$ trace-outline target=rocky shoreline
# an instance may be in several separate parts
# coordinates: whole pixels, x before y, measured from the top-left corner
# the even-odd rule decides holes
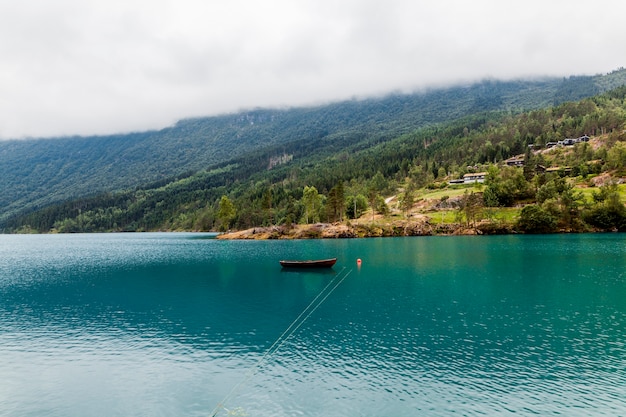
[[[229,232],[218,235],[216,239],[234,240],[303,239],[327,239],[350,238],[386,237],[419,236],[430,236],[441,235],[445,236],[462,235],[509,234],[516,232],[509,226],[488,222],[481,222],[472,227],[463,224],[433,223],[427,217],[419,220],[399,220],[382,223],[320,223],[304,225],[258,227],[240,231]]]

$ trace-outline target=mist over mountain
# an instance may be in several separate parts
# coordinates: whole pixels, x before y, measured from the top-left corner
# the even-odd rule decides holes
[[[296,142],[307,144],[307,151],[314,157],[317,143],[344,148],[359,143],[364,147],[389,140],[416,129],[451,121],[475,113],[495,111],[516,112],[541,108],[594,95],[626,83],[626,71],[622,69],[606,75],[510,81],[487,80],[479,83],[411,94],[392,94],[382,97],[333,103],[321,106],[284,109],[257,109],[226,115],[182,120],[171,127],[162,130],[105,136],[50,138],[0,142],[0,222],[14,215],[30,212],[57,203],[107,192],[131,189],[160,181],[164,183],[236,159],[245,161],[245,156],[269,148],[279,151],[280,146]]]

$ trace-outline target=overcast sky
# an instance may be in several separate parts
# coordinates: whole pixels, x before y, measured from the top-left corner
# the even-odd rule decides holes
[[[163,128],[182,118],[218,114],[247,108],[306,105],[396,91],[408,91],[488,78],[506,79],[546,75],[559,76],[605,73],[626,65],[626,3],[622,0],[517,0],[183,0],[0,0],[0,138],[103,134]]]

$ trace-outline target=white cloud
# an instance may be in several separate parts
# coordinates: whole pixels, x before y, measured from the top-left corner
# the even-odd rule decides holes
[[[263,2],[248,0],[132,0],[118,1],[71,0],[12,2],[0,0],[0,138],[81,134],[99,134],[164,127],[180,118],[234,111],[244,107],[296,105],[440,85],[488,77],[505,78],[548,75],[596,74],[622,67],[626,26],[621,22],[626,6],[618,0],[577,1],[529,0],[522,2],[441,0],[433,1],[387,0],[271,0]]]

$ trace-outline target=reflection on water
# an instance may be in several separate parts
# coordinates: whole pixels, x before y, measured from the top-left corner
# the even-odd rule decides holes
[[[207,416],[236,384],[246,382],[225,406],[251,415],[276,416],[484,415],[495,416],[547,414],[613,416],[626,414],[626,246],[622,234],[562,236],[527,236],[247,242],[221,241],[194,234],[118,234],[108,235],[0,236],[0,401],[0,410],[10,416],[129,416]],[[248,375],[269,348],[318,294],[342,273],[348,277],[276,352],[265,359],[255,375]],[[338,256],[336,267],[323,271],[284,271],[277,262],[284,258],[323,258]]]

